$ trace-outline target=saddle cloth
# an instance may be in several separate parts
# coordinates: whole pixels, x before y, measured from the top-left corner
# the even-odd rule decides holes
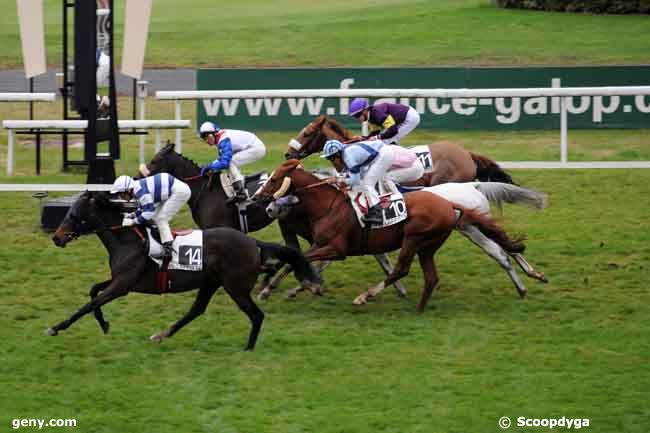
[[[384,228],[398,223],[406,219],[408,215],[406,205],[402,193],[394,188],[387,188],[380,189],[380,205],[382,209],[382,223],[379,225],[374,225],[370,228],[375,229]],[[352,190],[347,192],[349,198],[361,227],[365,227],[365,223],[362,219],[368,208],[368,204],[364,193]]]
[[[168,270],[201,271],[203,263],[203,238],[201,230],[193,230],[184,232],[174,232],[175,237],[172,244],[173,250],[172,258],[168,266]],[[151,229],[147,228],[149,244],[149,254],[152,260],[158,264],[158,266],[162,266],[162,246],[159,241],[152,233]]]
[[[422,145],[418,146],[410,147],[408,149],[412,150],[416,154],[418,158],[421,162],[425,170],[425,173],[429,173],[433,171],[434,168],[429,149],[428,145]]]
[[[245,186],[249,197],[252,197],[264,184],[268,178],[268,174],[265,172],[259,172],[245,177]],[[221,184],[228,199],[234,196],[234,191],[232,186],[231,179],[227,170],[223,170],[220,172],[220,176]]]

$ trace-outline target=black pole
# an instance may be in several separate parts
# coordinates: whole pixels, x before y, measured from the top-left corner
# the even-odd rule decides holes
[[[67,13],[68,5],[67,0],[62,0],[63,8],[62,10],[63,14],[63,52],[62,56],[63,80],[61,91],[61,94],[63,102],[63,119],[68,121],[68,87],[69,83],[68,70],[68,11]],[[67,171],[68,165],[68,137],[67,130],[64,130],[62,137],[62,146],[63,172]]]

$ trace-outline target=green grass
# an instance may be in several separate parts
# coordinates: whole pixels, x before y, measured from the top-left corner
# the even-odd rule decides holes
[[[540,213],[513,207],[505,208],[504,225],[511,231],[529,235],[527,258],[551,278],[548,286],[525,280],[531,295],[522,302],[504,272],[460,235],[453,235],[436,257],[441,281],[424,315],[414,313],[423,282],[417,261],[404,281],[410,296],[399,300],[390,289],[365,308],[351,305],[352,298],[382,278],[373,258],[354,258],[332,265],[325,273],[327,292],[321,299],[305,293],[291,302],[282,296],[294,281],[287,281],[270,301],[259,303],[267,316],[255,353],[241,353],[249,328],[246,318],[220,290],[205,314],[162,345],[152,345],[147,337],[177,319],[189,308],[194,294],[155,297],[134,294],[108,305],[104,310],[113,330],[105,337],[89,315],[55,338],[43,336],[41,331],[70,315],[87,300],[89,286],[109,276],[105,250],[93,235],[58,250],[38,227],[38,201],[26,193],[0,193],[4,231],[0,250],[2,298],[0,336],[0,385],[7,397],[0,402],[0,425],[8,429],[13,418],[77,418],[77,431],[90,432],[317,432],[496,432],[500,416],[539,418],[589,418],[592,432],[646,432],[650,416],[647,404],[650,300],[648,285],[650,254],[650,226],[645,198],[650,172],[645,170],[514,171],[517,181],[550,194],[550,208]],[[432,139],[451,139],[497,159],[558,159],[558,132],[512,133],[419,133],[409,139],[410,145]],[[569,138],[577,159],[624,159],[632,149],[642,159],[649,159],[648,131],[571,131]],[[26,141],[17,147],[17,178],[0,177],[0,182],[84,182],[84,174],[60,173],[60,151],[57,146],[45,149],[44,176],[34,177],[33,148]],[[290,133],[261,133],[270,150],[268,157],[246,171],[279,165]],[[184,153],[200,162],[210,160],[215,154],[192,134],[184,133]],[[137,140],[124,140],[124,159],[117,164],[117,172],[135,173],[137,163]],[[162,117],[172,106],[151,101],[151,116]],[[281,240],[274,225],[254,236],[267,240]],[[175,227],[192,226],[187,209],[174,222]],[[20,119],[26,107],[10,104],[2,107]],[[0,166],[5,167],[6,137],[0,137]],[[39,117],[48,117],[47,105],[40,105]],[[322,164],[318,158],[311,158],[307,166]],[[545,431],[513,428],[509,431]]]
[[[550,207],[541,213],[508,206],[503,213],[505,228],[528,235],[526,258],[550,277],[548,286],[526,280],[530,297],[521,301],[504,271],[461,236],[453,235],[436,257],[441,282],[423,315],[414,313],[423,282],[417,263],[404,281],[410,296],[399,300],[390,289],[365,308],[351,305],[352,298],[382,278],[373,258],[353,258],[332,265],[325,273],[327,293],[321,298],[306,294],[288,302],[282,295],[293,283],[291,277],[270,300],[259,304],[267,315],[255,353],[241,353],[250,324],[221,290],[205,314],[162,345],[154,345],[146,338],[180,317],[191,305],[193,294],[156,297],[133,294],[104,308],[112,332],[104,337],[92,317],[85,317],[56,338],[42,336],[42,330],[66,318],[85,302],[91,285],[108,277],[107,254],[95,237],[84,237],[59,250],[39,228],[39,202],[27,193],[1,193],[0,292],[0,429],[7,432],[16,418],[76,418],[77,432],[362,433],[390,432],[455,433],[498,432],[498,418],[589,418],[591,433],[645,433],[650,422],[648,405],[650,336],[650,225],[647,202],[649,170],[513,171],[517,182],[549,193]],[[218,3],[199,0],[186,4],[155,0],[146,64],[167,66],[496,65],[648,64],[648,17],[555,14],[495,9],[488,0],[420,2],[356,1]],[[502,160],[559,160],[559,131],[511,132],[428,132],[412,133],[407,145],[440,139],[456,140],[471,150]],[[569,160],[650,160],[649,130],[569,131]],[[5,177],[6,134],[0,134],[0,182],[84,183],[84,173],[60,173],[61,155],[55,136],[45,144],[42,177],[34,176],[34,143],[22,135],[16,147],[16,177]],[[0,68],[21,64],[14,2],[7,1],[0,22]],[[46,3],[48,62],[60,65],[60,1]],[[255,131],[268,145],[270,153],[246,172],[278,166],[291,133]],[[134,173],[137,166],[137,138],[123,137],[123,157],[116,165],[117,173]],[[184,133],[184,154],[204,163],[215,154],[192,133]],[[172,104],[150,100],[147,107],[149,118],[173,117]],[[27,104],[1,104],[0,118],[28,118]],[[58,118],[58,105],[37,104],[35,119]],[[279,229],[272,226],[254,236],[279,242]],[[173,220],[176,227],[192,226],[186,208]],[[183,103],[183,113],[195,123],[193,103]],[[548,429],[510,427],[509,432],[542,432]],[[129,118],[128,103],[123,100],[121,118]],[[311,158],[309,168],[322,163],[318,158]],[[147,138],[150,157],[153,139]]]
[[[178,1],[156,0],[153,7],[145,62],[147,66],[185,67],[258,66],[374,66],[424,65],[428,66],[467,65],[557,65],[649,64],[650,20],[647,16],[627,16],[549,13],[496,8],[490,0],[459,0],[345,1],[309,2],[290,0],[267,2],[258,1],[218,2],[207,0],[193,0],[190,7],[179,8]],[[0,67],[16,67],[22,64],[15,3],[8,1],[0,22]],[[61,65],[61,2],[45,2],[47,63]],[[115,42],[120,57],[122,44],[123,2],[117,2]]]

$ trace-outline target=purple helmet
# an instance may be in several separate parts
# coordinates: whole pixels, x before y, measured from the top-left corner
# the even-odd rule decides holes
[[[367,99],[363,98],[355,98],[351,103],[349,110],[349,115],[355,117],[356,117],[364,110],[369,107],[369,103]]]

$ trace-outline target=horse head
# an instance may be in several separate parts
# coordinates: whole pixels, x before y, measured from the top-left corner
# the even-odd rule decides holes
[[[326,141],[330,139],[334,139],[342,141],[346,141],[352,138],[348,131],[344,128],[335,120],[324,115],[320,115],[303,129],[295,139],[290,140],[288,150],[285,154],[285,159],[303,159],[312,154],[321,151]]]
[[[303,169],[300,160],[296,159],[290,159],[284,163],[277,169],[273,172],[269,178],[256,194],[254,195],[253,199],[257,201],[268,202],[279,199],[288,193],[292,187],[292,177],[297,168]]]
[[[168,142],[152,159],[148,164],[141,164],[139,168],[139,173],[133,179],[145,177],[164,172],[179,178],[195,176],[199,173],[200,167],[193,161],[176,152],[174,143]]]
[[[110,196],[104,192],[94,192],[86,191],[78,197],[67,213],[64,219],[54,234],[52,239],[55,245],[59,247],[65,247],[67,243],[83,235],[96,232],[105,229],[111,225],[121,225],[121,205],[111,200]]]

